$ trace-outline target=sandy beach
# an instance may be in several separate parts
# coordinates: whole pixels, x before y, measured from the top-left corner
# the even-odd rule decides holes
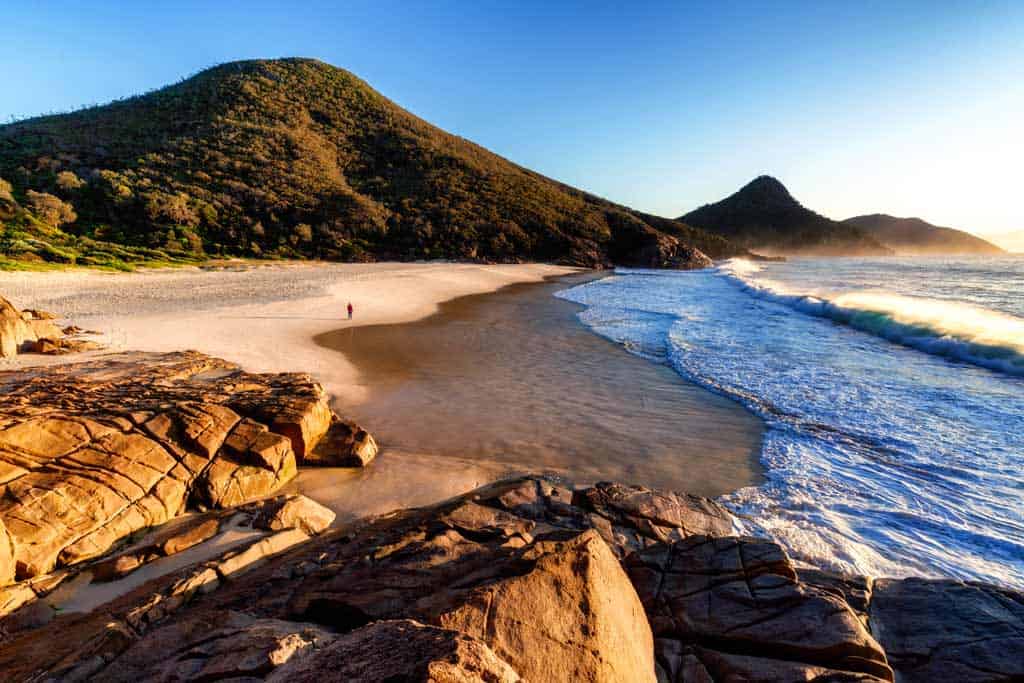
[[[316,337],[316,342],[337,351],[358,367],[364,382],[372,388],[363,402],[349,407],[350,416],[370,428],[387,451],[462,458],[507,469],[506,474],[542,472],[581,484],[610,479],[713,497],[762,482],[758,458],[763,423],[736,403],[688,382],[667,366],[634,355],[588,330],[575,317],[582,307],[554,296],[557,292],[601,275],[587,272],[538,283],[512,285],[493,293],[462,297],[443,303],[433,316],[411,323],[342,328]]]
[[[567,284],[542,285],[532,294],[527,284],[579,272],[574,269],[540,264],[489,266],[432,262],[407,264],[295,264],[240,268],[163,270],[127,274],[75,271],[48,273],[0,273],[0,291],[18,306],[56,311],[65,321],[95,331],[108,350],[167,351],[193,349],[230,360],[253,372],[310,372],[325,386],[338,413],[357,419],[379,437],[384,451],[367,470],[307,469],[288,487],[330,504],[342,520],[440,500],[510,473],[532,470],[585,481],[610,478],[716,495],[760,481],[756,456],[762,425],[737,405],[682,381],[675,373],[632,356],[585,330],[574,319],[575,306],[550,295]],[[97,353],[55,358],[26,355],[7,363],[7,367],[74,361]],[[354,320],[346,320],[347,303],[355,307]]]
[[[437,311],[438,304],[456,297],[493,291],[509,284],[540,281],[545,277],[569,273],[576,269],[540,264],[479,266],[471,264],[421,263],[327,264],[293,264],[211,269],[187,268],[123,273],[77,270],[54,272],[0,272],[0,292],[19,308],[39,308],[56,312],[64,321],[103,333],[97,338],[111,350],[171,351],[193,349],[230,360],[253,372],[308,372],[315,375],[341,407],[361,400],[363,389],[357,369],[344,358],[312,343],[312,337],[349,325],[391,324],[419,320]],[[47,359],[25,355],[6,367],[45,363]],[[351,301],[356,309],[353,322],[346,320],[346,305]],[[57,360],[65,362],[88,356],[78,356]]]

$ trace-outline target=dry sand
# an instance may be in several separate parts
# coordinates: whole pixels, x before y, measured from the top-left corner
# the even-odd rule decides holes
[[[294,264],[236,269],[205,270],[190,268],[121,274],[79,270],[51,272],[0,272],[0,293],[19,308],[37,308],[56,312],[65,322],[102,332],[99,338],[111,350],[171,351],[193,349],[232,361],[253,372],[299,371],[314,374],[341,406],[361,402],[365,391],[356,368],[339,355],[312,342],[315,336],[347,326],[407,322],[430,316],[442,302],[461,296],[494,291],[508,284],[537,281],[577,269],[540,264],[490,266],[433,262],[425,263],[326,264]],[[43,364],[55,361],[24,355],[6,367]],[[347,321],[345,309],[349,301],[356,307],[354,321]]]

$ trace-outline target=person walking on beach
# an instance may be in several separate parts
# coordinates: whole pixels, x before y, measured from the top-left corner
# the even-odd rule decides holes
[[[351,302],[349,302],[347,306],[347,312],[348,318],[350,321],[353,317],[354,308]]]

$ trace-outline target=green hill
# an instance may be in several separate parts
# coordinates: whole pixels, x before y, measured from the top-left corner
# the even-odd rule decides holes
[[[703,206],[681,217],[680,221],[720,235],[745,247],[767,253],[828,256],[843,255],[890,255],[892,251],[855,226],[837,222],[803,207],[777,179],[761,175],[732,195],[716,203]]]
[[[746,252],[725,239],[675,221],[645,215],[560,183],[516,165],[471,142],[441,130],[403,110],[350,73],[313,59],[229,62],[157,91],[102,106],[0,126],[0,176],[11,183],[14,200],[31,210],[30,190],[69,204],[75,219],[53,218],[70,238],[201,256],[256,256],[350,260],[441,258],[505,261],[540,260],[590,266],[633,262],[656,243],[659,253],[689,244],[718,259]]]
[[[900,218],[882,214],[872,214],[845,219],[843,223],[857,227],[897,253],[910,255],[945,254],[977,254],[992,255],[1005,253],[1002,249],[987,241],[963,231],[933,225],[919,218]]]

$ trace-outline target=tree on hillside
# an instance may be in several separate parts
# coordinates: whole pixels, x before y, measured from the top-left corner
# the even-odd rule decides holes
[[[42,221],[54,227],[60,227],[61,225],[74,222],[77,218],[74,208],[69,202],[65,202],[53,195],[29,190],[26,193],[29,208]]]

